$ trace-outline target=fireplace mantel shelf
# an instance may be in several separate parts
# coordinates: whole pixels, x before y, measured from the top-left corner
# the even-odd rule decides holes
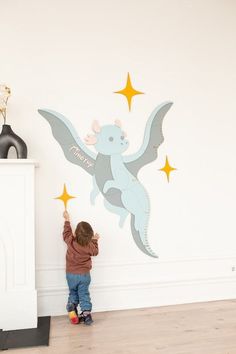
[[[37,160],[31,159],[12,159],[8,158],[10,159],[0,159],[0,165],[2,164],[7,165],[16,164],[18,165],[31,164],[35,165],[37,168],[39,164]]]

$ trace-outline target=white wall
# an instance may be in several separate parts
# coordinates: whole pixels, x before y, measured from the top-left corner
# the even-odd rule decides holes
[[[78,1],[74,0],[10,0],[1,5],[0,32],[1,36],[0,79],[12,88],[8,119],[14,130],[26,140],[29,150],[29,157],[39,161],[36,184],[37,278],[39,314],[61,314],[65,312],[66,288],[64,273],[65,246],[61,240],[62,220],[62,204],[52,198],[59,195],[65,182],[70,193],[78,198],[69,204],[74,226],[81,219],[89,221],[101,235],[100,254],[94,262],[92,290],[94,310],[101,310],[150,306],[235,297],[236,289],[235,275],[236,259],[235,223],[236,175],[235,149],[236,109],[235,102],[236,82],[235,1],[197,0],[121,0]],[[103,124],[112,123],[114,118],[121,118],[130,141],[130,153],[136,151],[141,143],[146,120],[155,106],[165,100],[172,100],[174,105],[166,117],[163,126],[165,141],[160,148],[158,160],[142,169],[139,176],[151,196],[151,214],[149,230],[149,239],[153,249],[159,254],[159,260],[154,260],[141,253],[134,244],[127,221],[123,230],[119,229],[117,217],[104,209],[102,199],[98,198],[96,206],[92,207],[88,199],[92,184],[86,172],[66,160],[46,121],[37,113],[37,109],[46,107],[59,111],[68,117],[83,138],[89,131],[92,120],[97,119]],[[127,109],[125,98],[112,92],[124,87],[128,70],[135,88],[146,93],[134,98],[131,114]],[[164,164],[166,154],[171,164],[179,170],[172,173],[169,185],[163,173],[158,171]]]

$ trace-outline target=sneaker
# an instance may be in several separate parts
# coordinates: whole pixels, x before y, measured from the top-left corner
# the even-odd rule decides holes
[[[68,312],[68,314],[71,324],[78,324],[79,322],[79,318],[76,311],[75,310],[73,311]]]
[[[78,315],[79,319],[79,323],[85,322],[84,321],[84,319],[83,312],[82,312]]]
[[[80,315],[80,322],[84,322],[85,325],[90,325],[94,322],[93,321],[92,317],[90,313],[86,313],[88,312],[86,311],[82,312]],[[84,313],[85,312],[85,315]]]

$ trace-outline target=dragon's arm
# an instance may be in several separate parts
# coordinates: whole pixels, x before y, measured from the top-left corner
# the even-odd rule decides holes
[[[124,161],[128,170],[135,176],[137,176],[138,172],[144,165],[148,164],[153,161],[157,158],[157,150],[158,148],[164,140],[164,137],[162,131],[162,126],[163,120],[166,114],[169,110],[173,103],[171,102],[165,102],[158,106],[152,113],[147,122],[145,130],[143,142],[141,147],[138,152],[132,155],[124,157]]]
[[[39,109],[38,112],[47,120],[51,127],[54,138],[57,140],[61,147],[67,160],[81,167],[90,174],[94,176],[94,165],[96,158],[96,154],[89,150],[77,134],[73,126],[69,120],[59,113],[46,109]]]

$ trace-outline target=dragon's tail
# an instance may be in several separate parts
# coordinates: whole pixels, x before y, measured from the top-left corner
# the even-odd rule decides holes
[[[151,248],[146,238],[145,237],[145,241],[143,241],[139,232],[140,231],[137,231],[134,225],[135,221],[135,219],[134,215],[131,214],[131,230],[133,237],[134,240],[136,244],[141,251],[149,256],[156,258],[158,258],[158,257],[155,253]]]

